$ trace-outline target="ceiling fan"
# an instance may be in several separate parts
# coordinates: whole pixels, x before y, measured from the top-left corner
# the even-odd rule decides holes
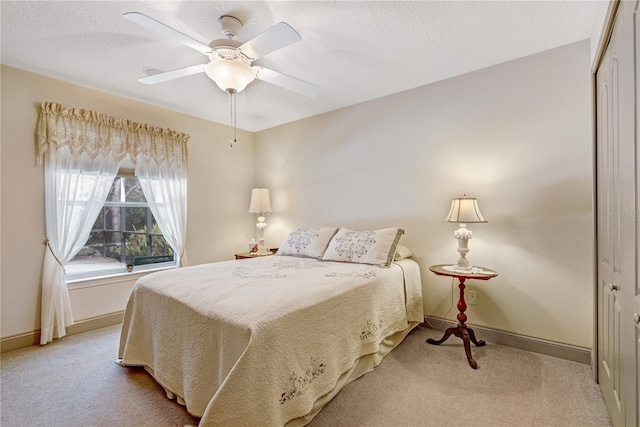
[[[261,57],[300,40],[300,35],[286,23],[280,22],[245,43],[233,39],[242,26],[241,20],[229,15],[223,15],[218,20],[219,27],[226,38],[214,40],[208,46],[156,20],[138,12],[130,12],[122,15],[127,19],[159,33],[170,37],[208,56],[209,62],[142,77],[137,80],[142,83],[151,85],[203,72],[216,83],[219,88],[231,94],[244,90],[247,85],[256,79],[264,81],[306,96],[312,97],[318,94],[320,88],[313,84],[251,63]]]

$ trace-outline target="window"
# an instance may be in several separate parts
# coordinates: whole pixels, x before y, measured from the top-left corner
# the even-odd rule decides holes
[[[163,236],[147,203],[138,179],[133,176],[117,176],[114,180],[104,205],[93,226],[89,237],[84,246],[66,266],[67,279],[80,279],[126,272],[128,266],[133,266],[134,270],[176,265],[173,250]]]

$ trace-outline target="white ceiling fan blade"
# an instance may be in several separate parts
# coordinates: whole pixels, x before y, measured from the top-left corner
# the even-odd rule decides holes
[[[258,66],[254,66],[253,69],[255,70],[257,79],[270,83],[275,85],[295,92],[310,97],[315,97],[319,92],[321,87],[290,76],[285,75],[275,71]]]
[[[294,29],[284,22],[280,22],[243,44],[238,48],[241,52],[253,60],[259,58],[277,50],[301,40],[301,37]]]
[[[195,74],[202,73],[205,71],[206,64],[200,64],[155,74],[143,77],[137,79],[138,82],[150,85],[156,84],[188,76]]]
[[[165,35],[178,41],[204,54],[207,54],[211,52],[211,48],[208,46],[174,29],[160,22],[141,13],[135,12],[123,13],[123,17],[129,20],[161,34]]]

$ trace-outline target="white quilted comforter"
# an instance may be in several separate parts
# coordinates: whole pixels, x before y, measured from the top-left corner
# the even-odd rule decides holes
[[[424,321],[419,267],[413,260],[401,260],[386,268],[358,264],[331,262],[284,256],[270,256],[259,258],[207,264],[154,273],[138,280],[129,299],[124,319],[119,352],[120,363],[125,366],[144,366],[165,389],[170,397],[176,397],[190,413],[201,418],[200,426],[282,426],[293,420],[293,424],[306,424],[322,406],[315,402],[333,395],[348,382],[370,370],[418,323]],[[363,355],[377,355],[373,365],[345,379],[345,375]]]

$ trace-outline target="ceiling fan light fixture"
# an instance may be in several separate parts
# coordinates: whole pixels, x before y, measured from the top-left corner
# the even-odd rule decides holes
[[[224,91],[231,89],[239,92],[245,89],[247,85],[255,79],[255,75],[251,66],[239,60],[223,59],[211,61],[205,66],[205,72],[208,77],[215,82],[220,89]]]

